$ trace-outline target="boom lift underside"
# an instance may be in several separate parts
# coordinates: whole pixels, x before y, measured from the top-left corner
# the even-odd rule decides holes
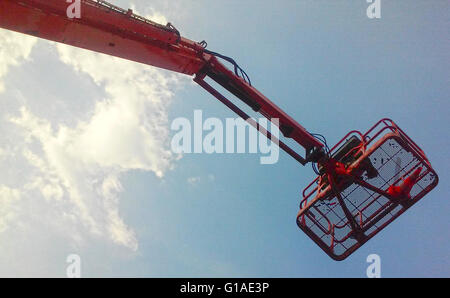
[[[433,189],[438,184],[438,177],[422,150],[391,120],[383,119],[364,134],[353,130],[329,151],[325,141],[309,132],[255,88],[251,84],[247,75],[232,59],[206,49],[206,42],[195,42],[185,38],[170,24],[160,25],[102,0],[80,0],[82,17],[71,19],[66,15],[67,3],[63,0],[0,0],[0,27],[46,39],[146,64],[193,76],[194,81],[270,139],[302,165],[313,163],[318,176],[304,191],[296,224],[329,255],[336,260],[344,259]],[[253,110],[271,120],[275,119],[284,137],[289,138],[305,149],[305,155],[301,155],[258,124],[244,112],[207,82],[204,78],[209,78],[245,103]],[[221,59],[234,64],[234,72],[222,64]]]
[[[364,134],[356,131],[351,132],[331,150],[332,158],[318,170],[322,172],[303,192],[303,198],[300,204],[300,210],[297,216],[297,225],[331,257],[336,260],[343,260],[418,201],[435,187],[438,182],[438,177],[421,149],[392,121],[384,118]]]

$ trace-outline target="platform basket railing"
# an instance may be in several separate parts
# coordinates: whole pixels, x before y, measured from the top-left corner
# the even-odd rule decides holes
[[[331,155],[350,138],[355,136],[360,140],[360,144],[352,151],[358,158],[347,167],[353,176],[343,177],[339,183],[323,183],[327,175],[320,175],[315,179],[304,189],[299,212],[297,216],[297,225],[332,258],[336,260],[342,260],[346,258],[423,197],[438,184],[438,176],[420,147],[402,130],[390,119],[382,119],[364,134],[356,130],[349,133],[331,149]],[[406,199],[399,200],[391,196],[388,191],[389,187],[398,185],[420,168],[420,174]],[[369,177],[367,173],[361,170],[369,162],[376,169],[377,175]]]

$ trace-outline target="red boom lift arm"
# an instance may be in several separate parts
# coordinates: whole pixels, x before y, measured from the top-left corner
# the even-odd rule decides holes
[[[81,18],[68,19],[67,10],[70,4],[63,0],[0,0],[0,27],[46,39],[166,69],[189,75],[195,75],[194,81],[201,86],[242,117],[266,136],[278,143],[281,148],[302,164],[306,164],[307,160],[272,135],[226,98],[205,81],[205,77],[211,78],[248,105],[255,111],[260,113],[269,119],[278,119],[280,131],[287,137],[291,138],[305,148],[309,159],[323,147],[322,143],[309,133],[298,123],[251,85],[244,72],[239,76],[240,67],[231,59],[207,50],[205,42],[198,43],[182,37],[178,31],[170,23],[164,26],[153,22],[135,14],[130,10],[124,10],[105,1],[97,0],[81,0]],[[235,65],[235,72],[231,71],[218,60],[222,57]]]
[[[0,27],[65,44],[162,68],[192,76],[197,83],[302,164],[312,163],[318,177],[304,189],[296,224],[331,257],[336,260],[343,260],[432,190],[438,184],[438,177],[421,148],[413,141],[391,120],[384,118],[365,133],[354,131],[347,134],[340,142],[330,149],[323,137],[323,143],[319,140],[252,86],[248,77],[233,59],[206,49],[206,42],[195,42],[181,36],[178,30],[170,24],[160,25],[102,0],[79,0],[81,18],[69,18],[67,12],[70,3],[64,0],[0,0]],[[278,139],[205,81],[207,76],[248,105],[277,125],[284,136],[292,139],[306,150],[304,157]],[[234,65],[234,71],[227,68],[220,60],[224,60]]]

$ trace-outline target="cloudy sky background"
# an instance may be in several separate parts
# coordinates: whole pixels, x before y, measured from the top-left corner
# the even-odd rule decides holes
[[[210,48],[236,58],[248,72],[255,86],[311,130],[323,133],[332,144],[351,129],[367,129],[373,122],[385,116],[393,118],[424,148],[441,178],[438,188],[346,261],[338,263],[331,260],[294,225],[300,192],[313,177],[310,167],[301,168],[285,154],[276,165],[260,165],[258,155],[186,155],[181,158],[170,151],[170,121],[176,117],[193,118],[193,109],[202,109],[205,117],[235,117],[186,77],[162,70],[1,30],[0,35],[0,269],[0,276],[65,276],[66,256],[75,253],[81,255],[83,276],[365,276],[367,254],[375,253],[381,255],[383,276],[448,276],[450,272],[448,218],[448,138],[449,82],[448,3],[444,1],[383,1],[381,20],[369,20],[366,16],[367,2],[360,1],[284,1],[279,4],[269,1],[151,1],[114,1],[123,8],[131,7],[161,24],[170,19],[185,36],[195,40],[207,40]]]

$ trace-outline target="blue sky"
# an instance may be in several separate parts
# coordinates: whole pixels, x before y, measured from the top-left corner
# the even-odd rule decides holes
[[[448,185],[449,107],[449,7],[447,1],[382,1],[381,19],[369,19],[366,15],[367,2],[362,0],[341,1],[153,1],[114,1],[124,9],[133,5],[139,13],[172,22],[184,36],[197,41],[206,40],[210,49],[235,58],[252,78],[252,84],[309,130],[322,133],[332,145],[352,129],[366,130],[380,118],[391,117],[423,148],[440,177],[440,183],[436,189],[346,260],[336,263],[323,253],[295,224],[301,190],[314,178],[311,168],[301,166],[283,152],[275,165],[260,165],[259,156],[252,154],[186,154],[180,160],[169,154],[170,122],[177,117],[193,118],[194,109],[202,109],[205,117],[235,117],[232,113],[186,77],[127,62],[119,62],[80,51],[14,35],[2,35],[9,47],[0,46],[0,61],[10,61],[6,71],[0,68],[0,80],[5,86],[0,94],[1,118],[0,165],[7,170],[0,174],[0,207],[0,276],[65,276],[65,257],[73,252],[81,256],[83,276],[220,277],[365,277],[368,254],[380,254],[382,277],[400,277],[449,276],[450,260]],[[102,139],[105,130],[115,132]]]

